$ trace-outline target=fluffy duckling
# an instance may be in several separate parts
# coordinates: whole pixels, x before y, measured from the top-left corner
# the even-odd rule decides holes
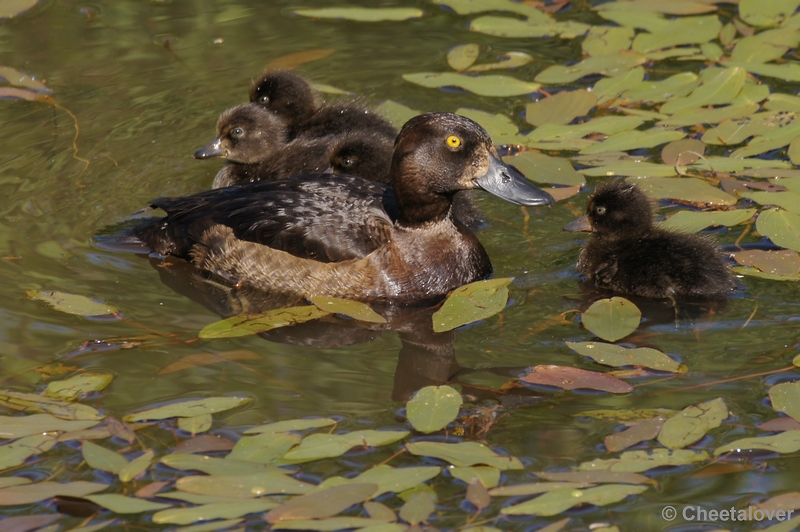
[[[287,145],[287,132],[282,120],[259,105],[245,104],[228,109],[221,114],[217,123],[217,137],[207,145],[194,153],[194,158],[201,159],[220,157],[227,159],[228,163],[220,172],[216,179],[233,183],[247,182],[260,179],[260,175],[268,171],[272,158]]]
[[[396,143],[390,170],[393,187],[353,176],[310,175],[211,190],[184,197],[156,199],[151,205],[165,210],[166,217],[149,221],[133,230],[135,235],[154,252],[185,258],[205,271],[261,290],[306,296],[321,295],[373,301],[404,302],[438,299],[459,286],[489,275],[492,266],[482,245],[470,231],[453,220],[452,201],[456,191],[481,188],[513,203],[535,206],[552,204],[554,199],[500,160],[487,132],[470,119],[449,113],[430,113],[412,118],[403,128]]]
[[[592,234],[580,252],[577,268],[587,281],[599,288],[611,290],[617,293],[652,298],[722,299],[731,294],[736,286],[722,257],[713,243],[699,236],[658,229],[653,226],[653,215],[650,201],[639,188],[620,179],[615,179],[600,185],[589,199],[586,218]]]
[[[268,70],[252,81],[250,92],[250,101],[260,105],[274,113],[287,124],[290,140],[301,136],[307,139],[319,138],[343,133],[358,132],[382,137],[391,142],[395,140],[398,131],[387,120],[367,108],[354,103],[343,105],[331,105],[319,103],[308,82],[300,76],[292,72]]]

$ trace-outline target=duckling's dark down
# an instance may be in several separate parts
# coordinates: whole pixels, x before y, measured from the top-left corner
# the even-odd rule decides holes
[[[588,202],[587,218],[593,232],[580,252],[577,268],[587,281],[599,288],[612,290],[617,293],[652,298],[721,299],[731,294],[736,286],[728,269],[715,245],[704,238],[694,235],[659,229],[653,226],[653,215],[650,201],[639,188],[620,179],[615,179],[599,186]]]
[[[290,140],[301,136],[307,139],[319,138],[342,133],[367,132],[374,137],[378,136],[393,142],[397,135],[397,130],[387,120],[364,106],[354,103],[343,105],[332,105],[320,103],[306,80],[293,72],[267,70],[253,80],[250,90],[250,101],[261,105],[281,118],[287,124]]]
[[[333,179],[319,174],[212,190],[180,198],[161,198],[151,204],[166,211],[167,216],[135,229],[136,236],[154,251],[188,259],[202,269],[263,290],[293,293],[305,296],[325,295],[366,300],[403,301],[437,298],[462,285],[490,274],[491,261],[476,237],[452,218],[452,198],[456,191],[480,187],[511,202],[528,205],[552,204],[552,198],[500,161],[487,133],[474,121],[448,113],[431,113],[410,119],[401,132],[394,151],[391,168],[394,188],[346,174]],[[386,205],[397,205],[394,213]]]

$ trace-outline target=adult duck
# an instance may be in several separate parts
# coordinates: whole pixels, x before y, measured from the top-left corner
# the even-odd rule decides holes
[[[415,301],[440,297],[460,286],[491,274],[491,263],[482,245],[470,231],[453,219],[452,198],[457,191],[481,188],[513,203],[532,206],[553,204],[553,199],[500,160],[486,131],[470,119],[449,113],[429,113],[412,118],[400,131],[391,163],[392,187],[354,176],[312,175],[211,190],[186,197],[157,199],[151,203],[168,214],[133,230],[140,240],[157,253],[185,258],[204,270],[259,289],[308,296],[321,295],[373,301]]]

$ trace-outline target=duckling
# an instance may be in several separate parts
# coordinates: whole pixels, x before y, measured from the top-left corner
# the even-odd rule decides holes
[[[220,157],[227,159],[228,163],[220,172],[215,180],[228,181],[232,183],[245,182],[260,179],[260,175],[267,170],[272,159],[287,143],[287,130],[282,121],[272,113],[255,104],[245,104],[228,109],[221,114],[217,123],[217,137],[207,145],[194,153],[194,158],[201,159]]]
[[[252,81],[250,92],[250,101],[260,105],[277,115],[287,124],[290,139],[301,137],[312,139],[352,132],[362,132],[394,142],[398,131],[383,117],[363,106],[353,103],[346,105],[336,105],[320,104],[309,84],[304,78],[292,72],[268,70]]]
[[[650,201],[639,188],[620,179],[615,179],[600,185],[589,199],[586,219],[592,233],[580,252],[577,268],[590,284],[622,294],[653,298],[679,299],[722,299],[731,294],[736,285],[714,243],[698,236],[659,229],[653,226],[653,215]]]
[[[207,272],[265,291],[296,294],[302,297],[321,295],[363,300],[407,303],[440,298],[453,289],[489,275],[492,265],[482,245],[469,230],[453,221],[452,198],[456,191],[481,188],[513,203],[533,206],[553,204],[553,199],[500,160],[487,132],[471,119],[449,113],[429,113],[413,118],[403,126],[395,146],[390,170],[393,187],[354,176],[342,175],[334,179],[320,174],[246,184],[207,191],[185,197],[156,199],[150,206],[163,209],[168,214],[134,229],[134,234],[155,253],[183,258]]]

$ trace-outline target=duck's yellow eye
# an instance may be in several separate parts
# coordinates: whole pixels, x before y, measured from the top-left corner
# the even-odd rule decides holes
[[[459,137],[454,135],[450,135],[446,140],[446,142],[449,148],[454,149],[460,147],[462,142],[460,138]]]

